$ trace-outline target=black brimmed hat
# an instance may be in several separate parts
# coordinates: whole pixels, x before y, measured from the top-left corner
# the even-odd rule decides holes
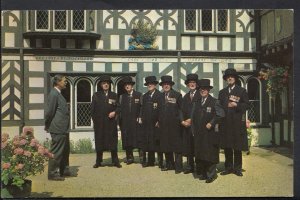
[[[132,78],[131,76],[127,76],[122,79],[122,83],[125,85],[126,84],[130,84],[134,85],[135,83]]]
[[[198,79],[198,75],[196,74],[188,74],[185,81],[186,86],[190,81],[195,81],[197,84]]]
[[[170,85],[174,85],[175,84],[172,80],[172,76],[166,75],[161,77],[161,82],[158,84],[161,85],[165,83],[169,83]]]
[[[151,83],[156,84],[158,84],[158,81],[157,81],[155,76],[149,76],[145,78],[145,82],[144,85],[146,86]]]
[[[214,87],[210,85],[210,79],[200,79],[198,82],[199,88],[207,88],[211,89]]]
[[[100,84],[102,82],[107,82],[112,83],[111,77],[108,75],[102,75],[103,76],[100,76],[99,80]]]
[[[223,74],[223,79],[226,80],[228,76],[232,76],[235,77],[236,80],[238,80],[238,75],[235,69],[233,68],[228,68],[227,70],[226,68],[224,75]]]

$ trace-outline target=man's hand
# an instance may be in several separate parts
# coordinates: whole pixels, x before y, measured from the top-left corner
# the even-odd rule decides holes
[[[141,118],[137,118],[137,122],[140,124],[142,124],[142,119]]]
[[[110,119],[114,118],[116,113],[114,112],[110,112],[108,116]]]
[[[232,108],[233,107],[237,107],[237,103],[233,102],[229,102],[228,105],[228,107]]]
[[[45,133],[49,133],[49,129],[45,127],[44,130],[47,132]]]
[[[189,128],[190,125],[191,127],[192,121],[191,119],[190,119],[189,119],[185,120],[185,121]]]
[[[206,126],[206,128],[210,130],[212,126],[210,123],[207,123]]]
[[[160,123],[156,122],[155,127],[159,128],[159,124]]]

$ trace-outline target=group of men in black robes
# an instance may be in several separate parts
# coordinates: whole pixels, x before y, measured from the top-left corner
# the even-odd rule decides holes
[[[170,76],[166,75],[161,77],[161,82],[157,81],[155,76],[149,76],[145,78],[145,85],[148,91],[143,95],[133,89],[135,83],[131,77],[124,77],[122,81],[125,92],[118,98],[116,93],[110,91],[111,76],[106,75],[100,76],[100,83],[102,90],[95,93],[92,99],[91,113],[95,131],[96,161],[94,168],[102,166],[103,151],[111,150],[113,164],[118,168],[122,167],[117,156],[117,144],[118,140],[117,123],[121,128],[122,146],[126,153],[126,161],[128,165],[134,163],[133,149],[138,149],[140,160],[142,167],[148,167],[158,165],[161,171],[175,170],[175,174],[183,173],[187,174],[195,172],[199,175],[199,179],[211,184],[217,177],[216,166],[219,162],[219,149],[223,147],[225,155],[225,169],[220,175],[225,175],[233,173],[242,177],[242,151],[247,151],[246,112],[249,102],[246,90],[236,84],[238,77],[236,70],[231,68],[226,70],[223,79],[227,82],[227,86],[219,92],[218,100],[209,94],[212,87],[209,79],[198,79],[198,74],[188,74],[185,83],[190,91],[183,96],[171,87],[175,84]],[[183,156],[187,157],[187,165],[183,169]],[[157,90],[157,83],[162,87],[162,91]],[[155,153],[157,153],[157,164],[155,160]]]

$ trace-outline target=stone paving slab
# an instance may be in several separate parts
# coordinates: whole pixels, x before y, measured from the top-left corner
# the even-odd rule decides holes
[[[243,163],[244,177],[239,177],[233,174],[222,176],[218,174],[218,178],[212,183],[208,184],[204,181],[200,181],[196,175],[190,174],[177,174],[173,171],[161,172],[157,166],[153,167],[143,168],[137,163],[131,165],[127,165],[123,162],[121,163],[123,167],[119,169],[111,165],[110,152],[104,153],[104,164],[110,166],[101,167],[96,169],[92,168],[95,160],[95,154],[70,154],[70,160],[71,170],[74,174],[77,170],[77,176],[66,178],[65,181],[47,181],[47,167],[43,174],[29,178],[32,180],[32,192],[31,197],[47,198],[48,197],[235,197],[260,197],[273,196],[288,197],[293,196],[293,160],[290,158],[266,149],[252,147],[250,155],[243,154]],[[224,154],[220,153],[219,171],[224,170]],[[122,162],[126,154],[122,152],[118,155]],[[136,162],[138,161],[136,156]]]

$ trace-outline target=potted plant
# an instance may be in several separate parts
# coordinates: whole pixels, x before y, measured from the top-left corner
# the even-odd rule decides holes
[[[248,149],[249,149],[247,153],[248,156],[250,154],[250,150],[252,138],[252,128],[250,124],[251,123],[250,120],[246,120],[247,135],[248,141]]]
[[[22,132],[20,136],[16,136],[12,139],[9,138],[9,134],[3,133],[1,137],[1,165],[2,169],[1,174],[1,191],[2,197],[29,197],[31,190],[31,181],[26,179],[29,176],[35,175],[44,171],[45,163],[49,158],[53,158],[53,154],[46,148],[39,143],[34,137],[33,128],[29,127],[24,127]]]
[[[159,47],[155,44],[156,38],[158,33],[156,29],[153,25],[148,22],[138,21],[138,22],[133,28],[131,31],[131,35],[128,41],[129,43],[128,51],[129,50],[157,50],[158,48]]]

